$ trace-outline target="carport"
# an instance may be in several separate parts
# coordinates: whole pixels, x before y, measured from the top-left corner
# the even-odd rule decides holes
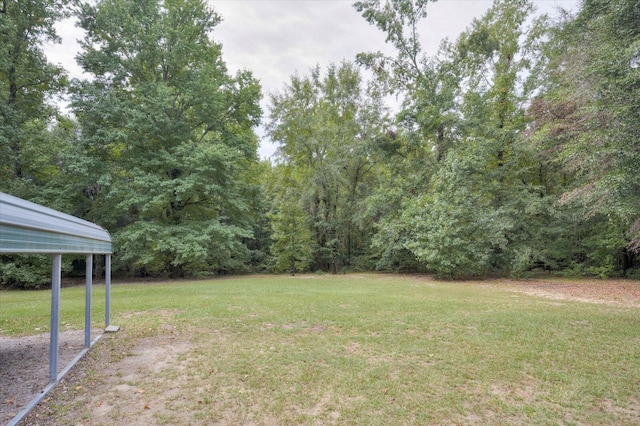
[[[114,331],[118,328],[110,325],[110,299],[112,243],[109,232],[95,224],[75,217],[7,194],[0,192],[0,254],[51,254],[52,258],[50,341],[49,346],[49,385],[19,413],[8,425],[17,424],[64,376],[101,336],[91,341],[91,316],[92,294],[93,256],[97,254],[105,255],[105,323],[106,331]],[[86,254],[86,278],[84,348],[65,369],[58,373],[60,313],[61,262],[63,254]]]

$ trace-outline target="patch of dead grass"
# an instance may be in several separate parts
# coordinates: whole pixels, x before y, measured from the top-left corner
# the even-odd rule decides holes
[[[567,301],[574,301],[586,303],[602,304],[623,307],[640,307],[640,281],[624,280],[597,280],[593,279],[571,280],[562,280],[558,279],[548,280],[541,279],[523,280],[505,280],[482,284],[490,287],[497,286],[509,289],[518,292],[548,299],[558,302]]]

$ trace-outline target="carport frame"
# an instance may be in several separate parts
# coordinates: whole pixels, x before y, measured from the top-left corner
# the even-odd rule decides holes
[[[54,387],[101,336],[91,342],[91,317],[93,256],[97,254],[105,254],[105,331],[117,330],[118,326],[110,326],[110,299],[112,242],[109,233],[98,225],[58,211],[0,192],[0,254],[53,254],[50,338],[49,371],[49,385],[8,423],[15,426]],[[58,374],[60,308],[61,267],[63,254],[86,254],[85,330],[84,348],[65,369]]]

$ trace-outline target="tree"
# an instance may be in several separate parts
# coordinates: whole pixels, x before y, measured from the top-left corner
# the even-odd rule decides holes
[[[396,0],[392,1],[367,0],[355,2],[354,6],[370,24],[376,26],[387,35],[386,41],[395,47],[395,56],[384,55],[380,52],[358,54],[358,62],[373,72],[381,86],[387,93],[397,95],[401,100],[401,109],[396,118],[397,123],[393,131],[380,136],[377,150],[387,171],[386,177],[370,200],[369,206],[376,218],[376,233],[373,243],[379,257],[376,267],[382,269],[422,270],[425,265],[416,259],[415,251],[409,249],[415,234],[414,222],[405,213],[417,199],[422,199],[428,191],[434,175],[449,152],[460,140],[460,114],[456,99],[460,92],[460,77],[456,71],[452,58],[451,46],[445,43],[436,57],[429,57],[422,50],[418,28],[427,15],[429,1]]]
[[[278,164],[272,169],[269,181],[269,192],[272,198],[269,217],[272,228],[271,237],[273,241],[271,252],[273,256],[273,270],[280,272],[286,271],[293,275],[298,272],[308,271],[313,264],[314,260],[313,256],[315,244],[309,227],[307,217],[299,195],[300,182],[296,180],[295,170],[283,164]]]
[[[280,143],[279,154],[282,166],[275,169],[290,176],[288,182],[295,185],[295,193],[287,192],[286,198],[303,209],[306,216],[306,225],[311,232],[314,243],[314,264],[316,268],[336,272],[343,266],[351,266],[354,261],[362,256],[367,247],[371,232],[371,222],[360,214],[364,209],[364,204],[371,187],[375,165],[369,152],[372,139],[385,124],[384,112],[376,95],[363,89],[360,74],[352,64],[344,63],[339,66],[331,65],[323,77],[319,68],[313,69],[309,77],[294,76],[284,91],[272,97],[271,121],[268,127],[271,139]],[[275,196],[274,200],[282,200],[281,196]],[[288,187],[280,191],[291,191]],[[279,220],[280,216],[274,216],[274,220]]]
[[[640,105],[639,101],[640,79],[636,59],[640,50],[640,30],[637,25],[640,15],[640,4],[626,1],[597,2],[586,0],[575,17],[566,15],[554,30],[547,47],[544,73],[546,80],[540,93],[531,103],[530,112],[533,122],[529,132],[530,139],[539,149],[545,162],[551,165],[558,182],[562,182],[558,195],[564,208],[578,211],[582,224],[588,224],[579,248],[581,269],[600,275],[609,275],[617,269],[623,271],[632,266],[634,255],[640,246],[638,230],[640,182],[636,171],[640,164],[640,152],[638,148]]]
[[[450,217],[459,216],[463,221],[480,227],[476,233],[471,233],[463,226],[451,226],[446,217],[433,228],[435,233],[447,230],[450,239],[462,238],[466,235],[469,241],[468,250],[485,257],[482,266],[467,269],[483,272],[490,270],[510,271],[519,253],[530,251],[526,237],[528,225],[527,208],[535,192],[526,173],[530,163],[519,137],[526,127],[525,107],[534,88],[526,80],[535,64],[538,54],[539,40],[544,33],[545,17],[534,19],[528,28],[528,22],[534,11],[532,4],[525,0],[495,1],[485,15],[473,22],[468,30],[462,33],[454,47],[454,62],[460,74],[462,91],[459,109],[462,116],[460,133],[464,136],[460,148],[449,157],[442,176],[446,176],[450,167],[459,164],[461,157],[477,161],[470,168],[474,173],[455,189],[460,192],[464,186],[470,195],[459,196],[464,200]],[[445,185],[444,197],[450,189]],[[471,198],[477,200],[472,204],[467,204]]]
[[[495,270],[509,270],[518,252],[527,252],[524,235],[526,231],[524,210],[534,190],[527,186],[528,161],[518,136],[526,129],[525,107],[535,86],[525,80],[535,64],[545,23],[543,19],[534,20],[531,26],[527,27],[534,6],[523,0],[496,1],[483,17],[474,21],[455,43],[444,42],[436,58],[429,58],[420,51],[417,22],[426,16],[427,1],[400,0],[385,2],[370,0],[355,3],[356,7],[367,20],[386,32],[387,38],[396,48],[396,57],[387,57],[379,53],[360,55],[359,59],[382,79],[391,78],[389,88],[404,94],[403,109],[398,116],[398,124],[403,130],[403,140],[416,147],[420,166],[412,167],[413,157],[404,155],[401,161],[420,177],[421,184],[402,187],[394,204],[401,206],[401,214],[392,213],[380,221],[376,244],[380,247],[401,247],[410,251],[430,270],[445,276],[480,274]],[[406,184],[406,179],[395,178],[396,182]]]
[[[63,67],[49,63],[43,51],[43,44],[60,42],[54,27],[56,22],[68,15],[68,0],[4,1],[0,15],[0,32],[2,39],[0,46],[0,191],[8,193],[53,207],[66,207],[64,200],[48,191],[50,182],[58,178],[61,172],[60,163],[68,151],[68,147],[62,138],[57,137],[56,132],[67,120],[60,116],[53,100],[64,91],[67,83]],[[44,285],[50,280],[50,261],[40,256],[1,256],[0,271],[0,282],[6,285],[37,287]]]
[[[43,43],[60,41],[55,31],[54,24],[68,14],[67,0],[20,1],[5,3],[4,11],[0,16],[0,32],[3,36],[3,41],[0,47],[0,189],[29,199],[34,193],[32,188],[36,173],[41,173],[52,164],[43,160],[49,160],[54,151],[48,145],[47,128],[57,116],[57,110],[50,100],[64,90],[66,83],[66,75],[62,67],[48,63],[42,48]]]
[[[429,146],[429,151],[425,161],[440,161],[457,138],[456,128],[459,116],[455,113],[455,99],[458,89],[459,79],[451,63],[446,42],[437,56],[429,57],[422,50],[418,28],[421,21],[427,17],[427,6],[432,0],[394,0],[383,2],[379,0],[355,1],[354,6],[370,24],[375,25],[387,35],[386,42],[392,44],[396,50],[396,56],[389,56],[380,52],[370,53],[361,53],[357,55],[358,63],[364,66],[374,73],[383,90],[390,94],[394,94],[401,99],[402,110],[398,115],[399,125],[408,130],[414,144]]]
[[[409,225],[410,233],[406,246],[415,256],[440,277],[453,278],[487,274],[497,269],[496,260],[496,253],[505,249],[508,243],[506,234],[513,228],[512,218],[503,206],[495,206],[493,199],[486,194],[483,187],[487,183],[484,167],[484,158],[485,150],[481,147],[474,147],[456,155],[450,153],[442,166],[435,175],[430,192],[406,203],[406,208],[403,213],[403,221]]]
[[[138,2],[104,0],[94,4],[83,3],[78,10],[79,25],[87,31],[78,60],[85,70],[93,76],[92,81],[75,81],[72,106],[82,128],[81,143],[88,160],[77,166],[89,178],[85,193],[90,202],[89,217],[112,231],[117,251],[115,265],[131,273],[180,275],[243,270],[251,258],[245,242],[252,237],[254,223],[250,208],[259,188],[254,177],[257,172],[257,139],[252,129],[260,120],[260,86],[246,70],[230,77],[223,62],[220,46],[211,40],[211,33],[220,18],[200,0],[146,0]]]

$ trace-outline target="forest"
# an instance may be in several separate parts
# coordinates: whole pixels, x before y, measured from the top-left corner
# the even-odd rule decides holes
[[[3,1],[0,28],[0,190],[96,223],[110,231],[114,243],[113,274],[125,277],[205,277],[219,274],[378,271],[429,273],[444,279],[548,273],[576,276],[640,278],[640,3],[635,0],[583,0],[576,13],[562,13],[558,19],[537,15],[529,0],[497,0],[455,40],[444,40],[436,55],[426,55],[418,37],[431,3],[427,0],[360,0],[352,5],[362,18],[383,32],[394,53],[363,52],[338,64],[302,71],[269,97],[269,109],[261,110],[262,88],[250,69],[230,74],[212,31],[222,18],[204,0],[98,0],[91,2],[67,0]],[[59,41],[54,23],[73,16],[85,33],[77,59],[88,78],[71,80],[63,67],[48,62],[43,45]],[[40,288],[50,281],[50,260],[42,256],[0,256],[0,287]],[[271,159],[259,159],[256,128],[261,122],[279,149]],[[83,269],[82,259],[67,258],[63,269],[68,275]],[[59,106],[62,95],[70,101],[67,109]]]

